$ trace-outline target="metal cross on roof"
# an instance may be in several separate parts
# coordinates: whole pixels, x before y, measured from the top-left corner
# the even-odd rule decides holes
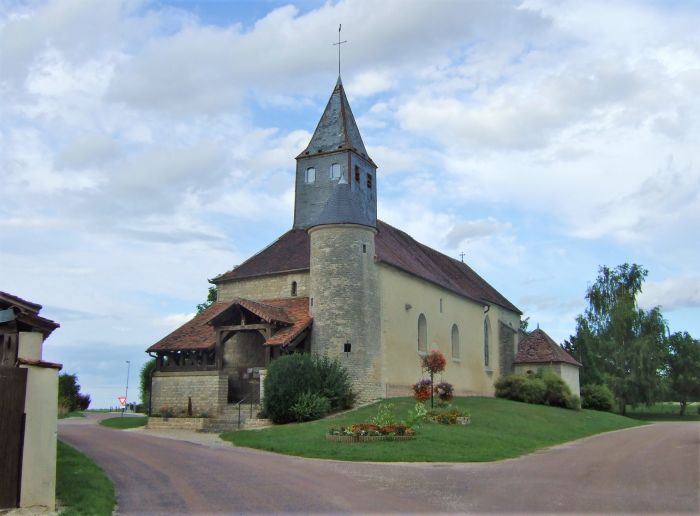
[[[338,46],[338,73],[340,77],[341,71],[341,57],[340,46],[345,43],[347,43],[347,40],[340,41],[342,24],[339,24],[338,35],[338,41],[337,43],[333,43],[333,46]]]

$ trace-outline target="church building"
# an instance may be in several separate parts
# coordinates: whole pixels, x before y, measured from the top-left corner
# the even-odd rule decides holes
[[[377,219],[377,166],[364,146],[340,77],[308,145],[296,158],[294,222],[291,229],[242,264],[210,280],[217,288],[217,302],[146,350],[158,360],[152,383],[151,409],[156,413],[166,407],[209,415],[224,414],[227,405],[248,397],[258,396],[267,365],[281,355],[294,352],[308,352],[338,358],[349,373],[360,401],[411,394],[411,385],[421,378],[420,356],[437,348],[448,358],[444,379],[454,385],[456,394],[493,395],[495,379],[514,370],[521,311],[466,264],[426,246],[399,229]]]

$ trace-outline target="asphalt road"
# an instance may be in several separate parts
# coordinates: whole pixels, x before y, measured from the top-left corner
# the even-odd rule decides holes
[[[202,440],[203,444],[159,437],[144,432],[114,430],[95,425],[89,420],[64,420],[59,426],[59,437],[92,457],[116,483],[119,514],[228,513],[412,513],[464,513],[700,513],[700,423],[661,423],[595,436],[516,459],[485,464],[404,464],[352,463],[289,457]]]

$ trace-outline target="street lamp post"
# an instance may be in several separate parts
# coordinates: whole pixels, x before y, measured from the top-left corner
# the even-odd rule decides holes
[[[126,362],[128,366],[127,371],[126,389],[125,392],[125,405],[122,411],[122,418],[126,409],[126,406],[128,402],[128,386],[129,382],[130,366],[130,362],[128,359]]]

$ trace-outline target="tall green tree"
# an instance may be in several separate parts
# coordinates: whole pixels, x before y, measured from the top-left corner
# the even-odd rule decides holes
[[[206,301],[203,303],[197,305],[197,314],[201,313],[217,301],[217,289],[215,285],[209,287]]]
[[[585,312],[577,318],[577,333],[567,345],[584,366],[582,384],[605,382],[614,394],[620,411],[624,415],[627,404],[653,403],[660,381],[660,370],[664,367],[666,323],[658,307],[646,311],[638,307],[637,300],[648,271],[639,265],[626,263],[613,268],[601,266],[596,281],[588,290],[586,296],[589,305]]]
[[[700,399],[700,342],[692,337],[686,332],[676,332],[668,337],[667,378],[671,399],[680,403],[680,416],[685,415],[687,402]]]

